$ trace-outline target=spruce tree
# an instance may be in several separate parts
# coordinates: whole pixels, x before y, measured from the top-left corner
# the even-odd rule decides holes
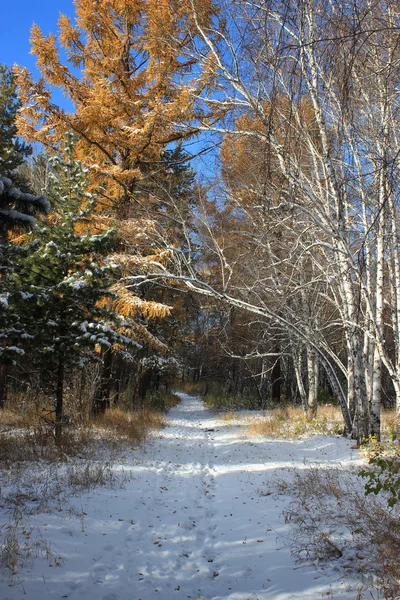
[[[107,257],[113,248],[115,234],[114,230],[94,231],[96,224],[94,216],[98,196],[89,192],[87,172],[80,161],[75,161],[72,157],[73,147],[72,138],[68,135],[68,144],[64,151],[65,159],[58,155],[52,159],[51,187],[48,193],[55,211],[49,222],[36,233],[36,242],[24,257],[14,275],[14,283],[17,289],[25,283],[25,300],[19,293],[14,296],[14,310],[30,336],[26,343],[32,354],[32,358],[46,374],[53,371],[56,375],[55,432],[57,445],[62,439],[64,381],[67,370],[77,366],[82,367],[89,358],[93,358],[96,349],[110,348],[114,345],[130,350],[139,346],[132,336],[128,321],[112,311],[112,300],[118,295],[109,289],[120,275],[120,266]]]
[[[5,177],[0,177],[0,408],[4,408],[7,392],[7,375],[8,367],[14,363],[16,357],[24,353],[23,346],[29,336],[19,316],[13,309],[13,303],[16,295],[26,301],[27,297],[23,288],[24,281],[17,285],[14,276],[14,270],[16,265],[29,250],[29,245],[23,249],[16,239],[11,242],[9,238],[20,234],[26,229],[32,229],[36,228],[35,216],[39,213],[47,212],[50,206],[47,198],[22,192],[19,188],[15,187],[10,179]]]
[[[21,106],[16,89],[16,83],[12,71],[5,64],[0,64],[0,175],[7,177],[12,177],[15,181],[15,170],[22,165],[28,156],[32,154],[32,148],[17,138],[17,128],[15,124],[15,120],[17,112]]]

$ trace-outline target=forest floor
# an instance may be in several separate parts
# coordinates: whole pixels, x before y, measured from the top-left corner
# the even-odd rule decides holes
[[[29,537],[37,539],[39,535],[49,543],[49,557],[33,558],[22,568],[17,568],[13,576],[3,570],[0,581],[0,600],[42,600],[47,598],[77,600],[223,600],[315,600],[319,598],[356,599],[360,583],[350,577],[342,582],[340,572],[329,566],[321,569],[313,565],[296,564],[290,551],[292,526],[282,518],[292,499],[289,493],[277,492],[276,481],[290,482],[292,475],[311,466],[350,470],[358,465],[359,457],[353,441],[337,436],[322,436],[293,440],[268,440],[249,436],[244,427],[221,419],[204,406],[200,398],[181,394],[182,402],[169,413],[168,426],[157,434],[140,449],[129,450],[113,468],[121,484],[100,487],[74,495],[69,501],[69,511],[64,505],[30,516]],[[4,526],[7,514],[2,509],[0,524]]]

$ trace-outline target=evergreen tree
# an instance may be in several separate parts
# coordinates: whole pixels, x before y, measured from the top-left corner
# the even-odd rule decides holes
[[[50,206],[48,200],[43,196],[36,196],[23,192],[12,184],[11,180],[5,177],[0,177],[0,408],[4,407],[6,399],[6,384],[8,367],[14,362],[15,357],[24,353],[23,346],[25,341],[29,336],[18,315],[13,310],[13,300],[16,294],[20,296],[20,300],[27,300],[24,290],[17,286],[13,276],[16,263],[28,252],[28,248],[23,249],[18,243],[17,239],[10,243],[10,235],[16,235],[27,228],[32,229],[36,228],[35,214],[42,212],[47,212]]]
[[[55,211],[48,223],[36,233],[36,242],[27,250],[13,276],[13,284],[16,290],[24,289],[24,294],[16,293],[12,295],[12,309],[29,334],[24,351],[31,350],[31,358],[43,369],[56,374],[56,395],[55,418],[56,444],[60,443],[62,433],[63,413],[64,380],[66,371],[75,366],[83,367],[87,359],[102,348],[110,348],[114,345],[130,350],[138,347],[128,320],[112,310],[112,301],[117,299],[117,293],[109,290],[120,274],[119,265],[107,258],[114,245],[114,231],[93,232],[92,216],[96,206],[97,196],[87,191],[88,180],[87,171],[80,162],[72,159],[72,143],[65,148],[65,160],[58,156],[52,159],[51,187],[49,194]]]
[[[0,407],[3,407],[6,399],[6,383],[8,366],[14,362],[15,357],[23,353],[22,342],[28,335],[21,323],[19,318],[11,309],[9,304],[14,294],[19,292],[23,295],[23,291],[15,288],[10,277],[17,257],[21,252],[20,246],[16,243],[10,243],[10,235],[14,235],[26,228],[31,229],[36,226],[35,215],[42,212],[47,212],[49,208],[49,201],[43,196],[35,196],[26,192],[25,179],[15,172],[32,152],[31,147],[17,139],[17,129],[15,123],[16,114],[21,105],[16,92],[16,84],[12,72],[4,65],[0,64]]]
[[[0,64],[0,173],[2,176],[15,178],[15,170],[20,166],[32,152],[32,147],[17,139],[17,128],[15,124],[15,120],[17,112],[21,106],[16,89],[16,84],[13,73],[6,65]]]

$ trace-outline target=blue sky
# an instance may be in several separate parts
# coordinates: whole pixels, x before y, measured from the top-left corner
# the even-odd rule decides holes
[[[38,75],[35,66],[35,57],[30,54],[30,30],[33,23],[39,25],[44,33],[57,33],[57,23],[60,12],[72,16],[74,12],[73,0],[5,0],[1,13],[0,56],[0,62],[11,66],[15,63],[28,68],[37,79]],[[60,93],[60,97],[55,98],[58,102],[62,102],[62,97]]]

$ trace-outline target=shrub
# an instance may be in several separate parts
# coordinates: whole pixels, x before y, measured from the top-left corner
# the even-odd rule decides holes
[[[296,471],[292,480],[277,481],[277,489],[279,493],[289,494],[292,498],[284,513],[286,521],[292,525],[292,531],[288,542],[295,557],[299,561],[313,564],[316,568],[333,567],[345,576],[361,578],[362,584],[359,588],[359,599],[363,590],[367,593],[369,589],[373,598],[371,588],[378,590],[378,596],[390,600],[398,600],[400,591],[400,564],[398,559],[400,552],[400,532],[398,527],[399,513],[374,496],[365,497],[357,474],[333,469],[312,468]]]
[[[180,401],[179,395],[172,393],[163,392],[159,391],[147,393],[144,403],[147,408],[156,410],[161,411],[165,411],[176,406]]]
[[[238,411],[239,410],[254,410],[258,408],[257,403],[254,398],[248,395],[231,395],[223,392],[211,391],[205,395],[204,400],[207,407],[216,410]]]
[[[400,497],[400,449],[396,442],[390,441],[379,442],[375,437],[371,437],[368,443],[364,448],[368,457],[368,461],[371,468],[360,471],[359,475],[367,480],[365,487],[365,494],[368,495],[372,493],[376,495],[381,493],[386,496],[388,506],[393,507],[398,501]]]

